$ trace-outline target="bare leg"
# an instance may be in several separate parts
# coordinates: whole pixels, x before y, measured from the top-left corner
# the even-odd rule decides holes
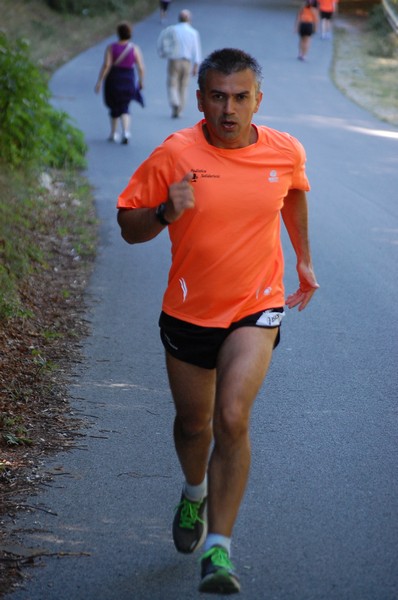
[[[122,130],[123,138],[124,139],[128,139],[130,136],[130,115],[126,113],[121,115]]]
[[[321,37],[324,39],[329,37],[330,35],[330,28],[331,30],[330,20],[325,18],[321,20]]]
[[[215,370],[203,369],[176,359],[170,355],[166,353],[166,361],[170,385],[176,409],[176,414],[174,426],[174,438],[176,451],[186,480],[190,485],[198,485],[203,482],[206,475],[210,448],[212,437],[212,422],[215,394]]]
[[[308,36],[304,36],[300,38],[299,57],[300,55],[303,59],[307,56],[309,48],[310,41],[310,37]]]
[[[176,410],[174,433],[176,451],[186,480],[190,485],[198,485],[204,480],[208,466],[208,460],[212,438],[212,418],[215,444],[210,460],[208,475],[208,512],[209,532],[231,537],[233,527],[246,486],[250,464],[249,421],[252,406],[269,366],[277,330],[257,327],[243,327],[230,334],[220,350],[217,371],[204,369],[180,361],[166,354],[169,379]]]
[[[249,425],[251,408],[268,369],[271,360],[274,341],[277,333],[276,329],[266,329],[255,327],[239,328],[227,337],[221,350],[217,367],[217,385],[216,402],[213,427],[215,444],[210,463],[208,478],[209,491],[208,504],[208,516],[209,532],[231,537],[233,528],[246,485],[250,466],[250,452]]]
[[[118,122],[118,118],[111,118],[111,131],[109,139],[113,141],[115,140],[115,138],[117,131]]]

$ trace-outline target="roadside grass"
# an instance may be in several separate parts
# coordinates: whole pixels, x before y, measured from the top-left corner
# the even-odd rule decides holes
[[[33,493],[34,487],[40,484],[44,476],[39,476],[37,466],[43,456],[70,447],[74,440],[79,423],[69,412],[68,398],[65,389],[73,366],[79,361],[81,340],[89,330],[84,316],[85,306],[84,294],[96,251],[97,235],[97,222],[92,192],[85,178],[77,172],[53,171],[39,180],[30,173],[14,172],[0,175],[0,284],[3,313],[0,320],[0,524],[4,514],[14,513],[16,499],[22,492]],[[16,573],[0,560],[0,597]],[[0,541],[6,538],[6,529],[0,526]],[[8,272],[4,278],[4,264]],[[8,282],[8,289],[4,289],[4,282]],[[4,556],[0,546],[0,559]]]
[[[0,29],[6,32],[10,39],[22,37],[30,42],[32,60],[50,73],[81,52],[115,33],[117,23],[121,20],[127,20],[133,23],[139,20],[158,6],[157,0],[130,0],[118,2],[119,8],[117,12],[106,12],[91,16],[83,11],[81,15],[71,15],[57,12],[49,8],[44,0],[2,0]]]
[[[25,286],[29,282],[34,285],[33,275],[37,278],[44,272],[51,268],[51,261],[67,242],[73,243],[72,251],[75,260],[91,261],[95,253],[96,239],[96,222],[94,216],[93,196],[90,187],[85,179],[74,171],[65,170],[42,174],[42,178],[38,179],[36,173],[6,170],[3,166],[0,170],[0,290],[0,323],[6,328],[8,319],[19,318],[25,319],[30,316]]]
[[[332,67],[332,76],[336,86],[350,99],[382,120],[398,127],[398,36],[389,30],[371,26],[365,15],[360,16],[345,16],[336,20],[334,43],[334,55]]]

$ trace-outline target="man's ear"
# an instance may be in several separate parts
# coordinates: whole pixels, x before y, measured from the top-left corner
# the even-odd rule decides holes
[[[203,107],[202,94],[200,90],[198,89],[196,92],[197,103],[198,109],[201,112],[203,112]]]
[[[256,96],[256,106],[254,112],[255,113],[257,113],[261,104],[263,97],[263,93],[260,91],[259,91]]]

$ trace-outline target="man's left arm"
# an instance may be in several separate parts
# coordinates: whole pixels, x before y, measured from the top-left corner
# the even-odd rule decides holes
[[[287,297],[286,302],[287,308],[292,308],[298,305],[298,310],[301,311],[306,307],[318,287],[312,263],[309,239],[308,224],[308,207],[306,195],[304,191],[296,189],[291,189],[284,200],[284,205],[281,211],[282,217],[297,258],[296,266],[299,280],[299,287],[296,292]]]

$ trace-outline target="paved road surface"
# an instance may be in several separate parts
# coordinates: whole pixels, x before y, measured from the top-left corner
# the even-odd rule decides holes
[[[283,342],[276,352],[268,379],[261,391],[253,413],[253,464],[250,482],[234,535],[233,558],[242,577],[242,599],[259,600],[390,600],[398,598],[397,545],[397,450],[396,427],[397,374],[398,132],[346,100],[330,83],[331,44],[314,38],[308,64],[296,61],[297,38],[293,33],[294,2],[203,0],[195,2],[174,0],[169,16],[174,20],[180,7],[192,8],[206,54],[219,46],[241,46],[254,54],[264,67],[264,100],[256,122],[292,132],[306,145],[312,190],[310,196],[313,255],[321,288],[308,311],[290,313],[283,326]],[[182,482],[172,446],[171,425],[173,413],[156,323],[169,262],[169,248],[166,233],[147,245],[131,247],[121,241],[115,219],[115,200],[134,169],[169,132],[198,120],[192,83],[189,109],[178,124],[170,118],[165,91],[165,63],[156,57],[155,43],[160,27],[157,13],[136,26],[134,39],[142,48],[147,66],[146,107],[133,106],[133,143],[127,147],[107,143],[108,127],[106,110],[93,90],[106,42],[82,54],[58,71],[51,82],[58,105],[68,111],[85,133],[89,146],[88,176],[93,183],[101,222],[101,237],[96,268],[88,290],[92,333],[84,345],[85,363],[77,373],[71,389],[77,414],[85,414],[91,426],[79,449],[47,461],[46,470],[56,473],[53,486],[29,502],[53,512],[56,516],[38,510],[21,518],[13,528],[25,528],[25,545],[65,553],[88,553],[84,556],[43,559],[44,568],[32,569],[26,587],[9,596],[7,600],[167,600],[199,598],[197,557],[180,556],[173,549],[169,527]],[[296,289],[293,257],[288,249],[286,281],[288,292]]]

